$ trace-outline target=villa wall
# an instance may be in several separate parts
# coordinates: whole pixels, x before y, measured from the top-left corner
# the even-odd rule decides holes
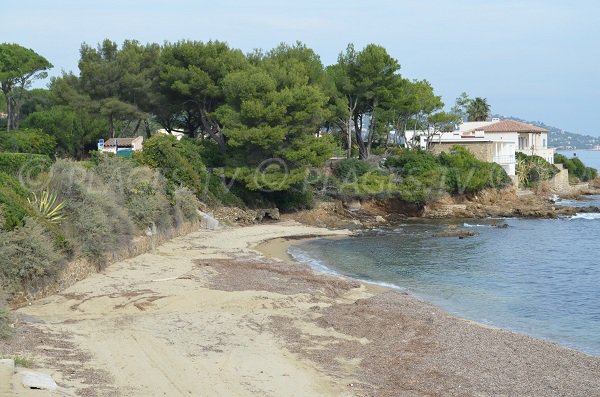
[[[477,159],[488,162],[493,162],[494,158],[494,147],[492,142],[463,142],[459,143],[455,142],[431,142],[431,149],[432,153],[438,155],[444,152],[450,152],[453,146],[458,145],[462,146],[466,148],[474,154]]]

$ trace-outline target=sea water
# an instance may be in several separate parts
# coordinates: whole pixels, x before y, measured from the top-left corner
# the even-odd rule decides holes
[[[290,254],[298,260],[326,272],[339,274],[407,291],[419,298],[429,301],[458,316],[542,338],[594,355],[600,355],[600,218],[587,215],[555,220],[529,220],[521,219],[464,221],[462,226],[480,233],[476,237],[461,239],[449,237],[436,237],[435,233],[444,230],[448,226],[440,224],[404,224],[398,227],[367,232],[359,236],[340,240],[312,240],[290,247]],[[505,222],[509,228],[498,228],[494,222]]]
[[[435,237],[436,233],[446,230],[447,224],[431,222],[407,223],[391,228],[384,228],[363,233],[358,236],[340,240],[312,240],[290,247],[290,255],[320,271],[339,274],[407,291],[419,298],[429,301],[458,316],[542,338],[594,355],[600,355],[600,214],[591,213],[553,220],[510,219],[468,220],[456,221],[456,225],[480,233],[475,237],[460,239],[453,237]],[[600,152],[590,152],[584,163],[600,168]],[[589,197],[585,205],[600,205],[600,197]],[[497,227],[505,223],[507,228]],[[581,150],[578,155],[583,158]]]

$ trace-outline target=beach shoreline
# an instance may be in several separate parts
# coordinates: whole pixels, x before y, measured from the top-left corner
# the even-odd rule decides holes
[[[116,263],[55,295],[42,299],[14,312],[19,320],[17,336],[11,343],[0,343],[0,355],[29,357],[41,371],[51,374],[68,394],[88,396],[157,396],[161,395],[294,396],[424,396],[507,395],[538,396],[557,395],[600,396],[600,359],[561,346],[505,330],[492,328],[448,315],[437,307],[400,291],[371,287],[357,280],[317,273],[287,257],[287,246],[300,238],[344,238],[350,231],[322,229],[288,221],[246,227],[196,232],[171,240],[150,253]],[[21,390],[14,395],[30,395]]]

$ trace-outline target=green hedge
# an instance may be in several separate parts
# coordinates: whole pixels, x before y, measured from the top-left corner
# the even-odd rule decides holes
[[[48,170],[52,163],[50,157],[46,155],[25,153],[18,153],[0,152],[0,171],[15,176],[22,175],[25,177],[36,177],[40,172]]]
[[[519,184],[522,186],[529,187],[534,186],[539,183],[550,179],[560,172],[556,166],[547,162],[544,158],[535,155],[531,156],[518,152],[516,155],[517,164],[516,169],[516,173],[519,179]]]
[[[23,219],[29,214],[28,209],[27,196],[28,192],[22,187],[16,178],[3,172],[0,172],[0,206],[2,207],[3,223],[3,229],[7,230],[11,230],[23,224]]]
[[[561,163],[569,172],[570,179],[574,177],[584,182],[589,181],[595,179],[598,175],[598,171],[594,168],[585,166],[585,165],[579,158],[575,157],[570,159],[563,155],[556,153],[554,159],[554,163]]]
[[[0,151],[9,152],[43,154],[53,156],[56,150],[57,142],[53,136],[49,135],[38,129],[23,129],[9,132],[0,132]]]
[[[367,162],[356,159],[346,159],[338,162],[334,164],[333,169],[335,176],[340,179],[345,181],[352,180],[356,180],[360,177],[368,172],[371,168]]]
[[[452,148],[451,152],[447,153],[443,152],[439,157],[439,162],[448,169],[447,178],[447,184],[449,192],[454,194],[471,193],[479,191],[488,188],[502,188],[511,184],[511,180],[501,166],[495,163],[490,163],[479,160],[466,148],[457,145]]]

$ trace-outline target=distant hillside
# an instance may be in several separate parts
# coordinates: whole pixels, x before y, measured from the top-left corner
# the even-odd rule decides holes
[[[597,145],[600,145],[600,137],[596,137],[569,132],[556,127],[547,125],[542,122],[525,120],[512,116],[493,115],[491,116],[503,119],[510,119],[531,124],[544,128],[548,130],[548,146],[550,147],[566,149],[590,149]]]

